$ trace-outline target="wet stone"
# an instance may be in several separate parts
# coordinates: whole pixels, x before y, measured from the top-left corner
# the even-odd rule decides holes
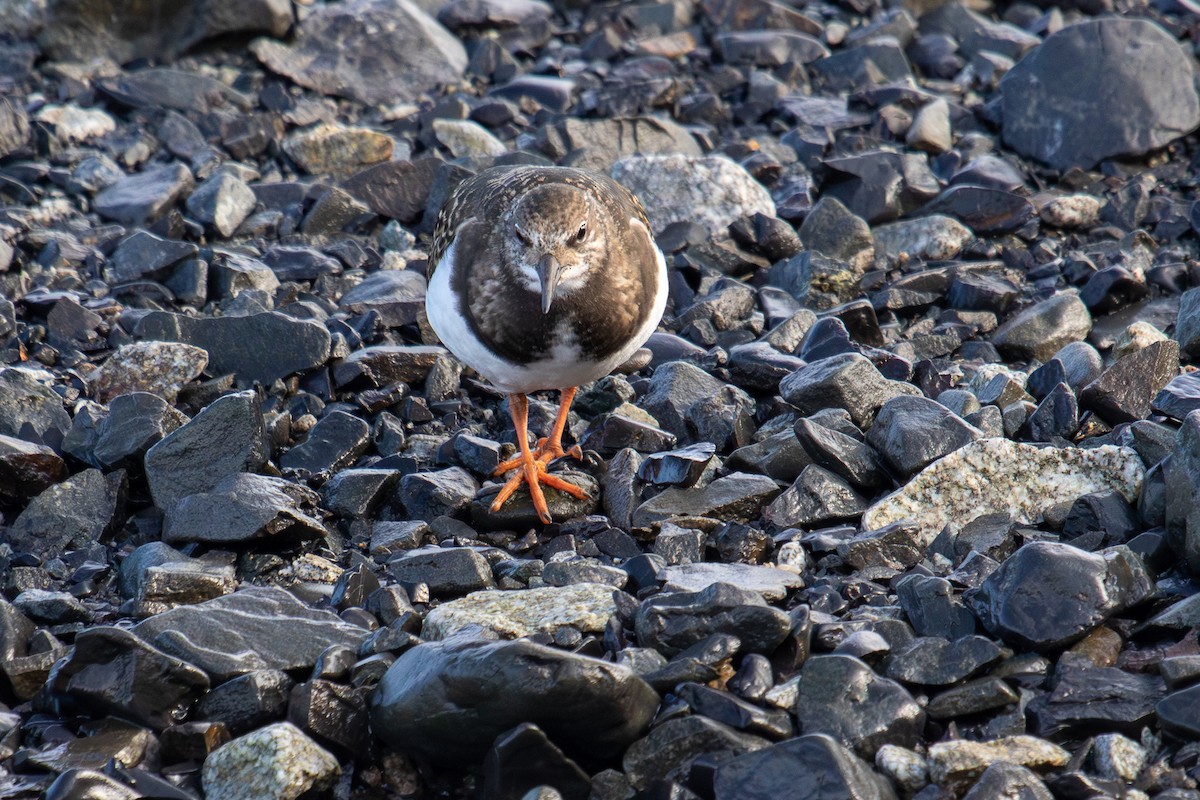
[[[433,595],[459,595],[495,587],[491,568],[485,558],[474,550],[463,547],[425,548],[398,555],[388,562],[388,571],[394,579],[406,584],[425,583]]]
[[[897,582],[896,587],[898,600],[915,632],[920,636],[944,636],[954,641],[975,632],[975,620],[972,614],[954,593],[951,583],[943,578],[919,575],[909,575]]]
[[[654,727],[647,736],[633,743],[623,756],[622,768],[635,788],[645,788],[665,779],[682,779],[688,772],[693,762],[707,753],[723,753],[735,756],[768,747],[769,741],[761,737],[739,732],[725,725],[702,716],[691,715],[668,720]]]
[[[1136,735],[1155,716],[1156,706],[1164,697],[1165,690],[1162,678],[1156,675],[1130,673],[1114,667],[1096,667],[1059,664],[1053,689],[1048,693],[1035,698],[1029,704],[1026,711],[1031,731],[1041,736],[1075,735],[1114,730]]]
[[[92,449],[92,456],[96,465],[108,468],[121,467],[133,469],[139,467],[147,450],[156,443],[187,422],[188,418],[158,397],[148,393],[137,392],[118,396],[111,401],[107,415],[96,428],[97,438]]]
[[[88,379],[98,400],[106,402],[119,395],[134,392],[145,392],[159,396],[168,403],[173,403],[184,385],[199,376],[208,362],[208,355],[203,349],[182,343],[148,341],[121,345]]]
[[[352,415],[338,411],[333,411],[320,419],[309,431],[305,440],[288,451],[280,459],[279,464],[282,469],[295,471],[311,476],[327,475],[351,463],[365,452],[370,443],[370,429],[366,422]]]
[[[528,640],[491,641],[458,636],[445,641],[423,643],[404,652],[386,674],[371,698],[371,721],[374,732],[392,746],[409,749],[442,764],[482,758],[497,736],[522,722],[533,722],[567,754],[602,758],[620,753],[648,724],[660,701],[656,692],[626,667],[538,645]],[[548,670],[556,678],[548,683],[545,678]]]
[[[800,526],[808,526],[855,518],[866,509],[866,502],[849,484],[837,475],[814,464],[805,467],[794,483],[763,509],[763,520],[778,529]]]
[[[257,670],[275,669],[290,670],[310,669],[324,649],[332,645],[343,645],[356,649],[368,631],[343,621],[330,611],[311,609],[285,590],[277,588],[254,587],[196,605],[181,606],[140,622],[131,630],[141,639],[202,669],[217,681]]]
[[[229,679],[211,689],[203,695],[195,710],[195,717],[222,724],[235,736],[258,728],[285,715],[290,691],[294,683],[283,670],[253,670]]]
[[[268,456],[263,417],[256,395],[251,391],[223,396],[207,406],[190,421],[153,446],[145,456],[146,477],[156,505],[165,511],[190,493],[210,491],[229,475],[243,471],[253,471],[262,467]]]
[[[1036,773],[1029,769],[1018,765],[999,762],[988,767],[964,796],[965,800],[981,800],[992,797],[1015,796],[1027,797],[1033,800],[1050,800],[1054,797]]]
[[[94,199],[94,210],[104,218],[127,225],[142,225],[156,221],[174,206],[178,201],[191,193],[194,183],[192,172],[184,164],[175,163],[125,177],[97,194]]]
[[[792,626],[787,614],[766,604],[760,594],[730,584],[716,583],[700,591],[659,594],[642,603],[636,615],[635,626],[640,646],[651,647],[668,656],[673,656],[714,633],[731,633],[741,639],[744,649],[751,652],[771,653],[782,641]]]
[[[808,734],[722,762],[717,768],[713,788],[715,800],[767,800],[788,795],[801,786],[808,787],[811,800],[831,800],[844,797],[853,797],[865,800],[894,800],[896,794],[886,779],[876,773],[869,765],[829,736],[822,734]]]
[[[997,678],[982,678],[961,684],[940,693],[931,698],[926,708],[927,715],[933,720],[944,720],[967,716],[1004,707],[1019,702],[1019,695],[1005,682]]]
[[[489,797],[543,797],[537,791],[538,787],[555,787],[544,793],[568,800],[586,800],[590,795],[591,779],[575,762],[565,756],[537,725],[523,722],[512,730],[499,735],[485,758],[483,766],[483,791]]]
[[[203,542],[208,544],[229,546],[258,542],[292,543],[323,537],[327,531],[317,514],[319,495],[311,489],[279,478],[238,472],[224,477],[209,490],[188,495],[167,508],[163,521],[163,541],[170,543]]]
[[[806,415],[831,407],[842,408],[849,412],[856,425],[863,426],[870,423],[881,406],[893,397],[915,393],[915,387],[886,379],[868,359],[857,353],[845,353],[814,361],[780,381],[780,392],[785,400]]]
[[[643,527],[675,517],[707,516],[745,521],[756,516],[763,505],[779,493],[779,488],[771,478],[743,473],[733,473],[714,481],[703,488],[681,489],[675,488],[669,489],[640,505],[633,513],[633,525]]]
[[[896,472],[902,475],[912,475],[934,461],[982,437],[982,432],[966,422],[940,404],[927,398],[902,396],[893,398],[882,405],[874,422],[867,432],[867,443],[876,449]]]
[[[1150,344],[1145,348],[1116,361],[1095,380],[1084,388],[1079,397],[1081,406],[1091,410],[1112,425],[1143,419],[1150,415],[1153,400],[1178,373],[1179,361],[1179,345],[1171,340]]]
[[[1069,545],[1050,542],[1033,542],[1023,546],[986,579],[979,589],[966,595],[967,604],[988,630],[1008,640],[1036,650],[1045,650],[1060,647],[1084,636],[1112,615],[1137,604],[1153,593],[1153,582],[1141,559],[1123,546],[1111,548],[1102,554],[1087,553]]]
[[[691,707],[694,712],[741,731],[776,739],[790,738],[794,732],[794,725],[789,715],[785,711],[765,709],[745,701],[727,692],[723,692],[695,683],[686,683],[675,694]]]
[[[1200,733],[1200,686],[1195,686],[1171,693],[1157,703],[1156,712],[1164,729],[1180,739],[1188,740],[1193,739]]]
[[[34,373],[25,369],[7,368],[0,371],[0,435],[12,436],[28,442],[45,445],[57,450],[71,426],[71,419],[63,407],[63,399],[50,388],[38,380]]]
[[[911,748],[918,742],[925,722],[925,713],[905,688],[894,681],[878,675],[857,658],[841,655],[812,656],[804,665],[799,674],[798,693],[794,708],[800,732],[806,734],[827,734],[853,750],[861,757],[871,759],[882,745],[891,744]],[[853,693],[846,692],[846,687],[853,687]]]
[[[0,497],[27,499],[38,494],[67,477],[68,471],[64,460],[50,448],[42,445],[27,442],[11,436],[0,435]]]
[[[795,572],[766,565],[731,563],[699,562],[667,566],[658,573],[659,578],[665,582],[664,589],[669,592],[698,592],[717,584],[725,583],[756,592],[769,601],[781,600],[792,590],[803,586],[803,579]]]
[[[321,679],[315,679],[293,687],[289,698],[287,720],[322,744],[329,745],[341,752],[355,753],[367,746],[369,737],[365,690]]]
[[[1151,404],[1152,410],[1178,420],[1184,420],[1190,412],[1200,409],[1200,376],[1194,373],[1186,373],[1172,378],[1154,398]]]
[[[527,490],[518,490],[498,511],[492,512],[491,506],[501,487],[499,483],[493,483],[485,485],[470,505],[470,516],[473,523],[484,529],[526,529],[541,523]],[[560,490],[542,487],[552,519],[562,521],[595,513],[599,506],[599,484],[590,474],[574,469],[556,467],[552,473],[580,488],[586,493],[586,499],[580,499]]]
[[[120,471],[106,475],[95,469],[87,469],[51,486],[32,499],[8,529],[6,538],[16,551],[36,553],[45,558],[57,556],[65,551],[88,547],[114,531],[123,521],[121,513],[125,504],[127,489],[125,473]]]
[[[980,636],[970,635],[952,641],[938,636],[918,637],[902,649],[893,653],[887,668],[888,677],[911,684],[944,686],[952,684],[974,675],[998,662],[1003,656],[1003,651],[990,640]]]

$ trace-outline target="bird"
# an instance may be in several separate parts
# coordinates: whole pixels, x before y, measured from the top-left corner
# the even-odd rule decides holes
[[[603,377],[628,360],[649,338],[661,320],[667,302],[667,268],[642,205],[628,189],[605,175],[570,167],[520,165],[491,167],[461,181],[438,214],[430,252],[426,309],[427,322],[445,347],[506,396],[520,452],[497,467],[494,477],[510,474],[490,508],[497,513],[524,482],[528,487],[537,516],[546,525],[552,521],[542,484],[585,500],[587,491],[547,471],[551,462],[564,456],[583,457],[578,444],[566,451],[561,442],[577,387]],[[528,432],[528,394],[549,390],[561,391],[558,411],[551,429],[531,447]]]

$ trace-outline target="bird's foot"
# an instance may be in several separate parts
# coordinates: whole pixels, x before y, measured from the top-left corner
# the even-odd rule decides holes
[[[505,463],[517,462],[506,469],[502,464],[495,474],[501,474],[509,469],[516,469],[515,473],[509,477],[491,506],[491,512],[497,512],[524,482],[528,486],[535,510],[543,524],[551,524],[552,518],[541,485],[565,492],[580,500],[587,499],[589,494],[579,487],[563,479],[548,473],[547,468],[550,461],[560,456],[542,457],[544,439],[539,443],[538,454],[531,452]],[[560,455],[564,454],[560,445],[559,450]],[[578,450],[577,446],[571,450]]]
[[[582,461],[584,455],[578,443],[567,449],[562,448],[561,441],[553,441],[548,437],[542,437],[537,441],[536,448],[532,454],[535,461],[540,461],[548,465],[556,459],[568,456]],[[493,476],[500,476],[523,465],[525,456],[519,454],[514,457],[501,463],[493,472]]]

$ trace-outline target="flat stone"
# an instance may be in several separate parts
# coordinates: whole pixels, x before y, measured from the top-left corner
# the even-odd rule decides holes
[[[974,441],[927,466],[903,487],[875,503],[863,514],[863,528],[874,529],[905,519],[916,520],[923,530],[938,533],[949,523],[961,525],[986,514],[1005,513],[1019,523],[1039,522],[1046,510],[1059,503],[1068,503],[1087,493],[1115,490],[1132,503],[1139,494],[1146,469],[1133,449],[1108,445],[1091,449],[1057,448],[1042,449],[1004,439],[993,438]]]
[[[144,641],[203,670],[217,682],[257,670],[309,670],[324,650],[334,644],[356,649],[368,633],[364,628],[342,621],[332,611],[312,609],[284,590],[276,587],[249,587],[229,595],[198,604],[178,607],[138,623],[130,630]]]
[[[974,237],[973,232],[955,219],[940,214],[882,225],[873,228],[875,251],[877,255],[894,262],[902,256],[929,261],[949,260],[955,258]]]
[[[1021,311],[1001,325],[991,336],[991,340],[1001,354],[1009,358],[1028,361],[1047,361],[1067,343],[1084,340],[1092,329],[1092,318],[1087,308],[1076,293],[1066,292],[1035,304]]]
[[[317,514],[319,496],[312,489],[278,478],[235,471],[220,480],[209,490],[192,492],[166,508],[163,521],[163,541],[174,544],[193,542],[230,546],[265,541],[290,544],[322,537],[328,533]]]
[[[87,547],[98,543],[123,523],[122,513],[127,491],[124,471],[105,475],[96,469],[87,469],[49,487],[32,499],[8,529],[6,539],[16,551],[36,553],[43,558],[52,558],[66,551]]]
[[[473,592],[462,598],[441,603],[427,614],[422,629],[422,636],[426,641],[445,639],[470,626],[477,625],[507,638],[520,638],[535,633],[553,634],[560,627],[569,626],[583,633],[602,633],[609,618],[616,612],[612,587],[591,583],[575,583],[567,586],[504,591],[490,590]]]
[[[476,551],[466,547],[427,547],[399,554],[388,562],[388,571],[394,579],[407,584],[425,583],[433,595],[459,595],[495,587],[491,568],[486,559]]]
[[[149,341],[125,344],[112,353],[106,361],[88,376],[88,380],[99,401],[106,402],[119,395],[134,392],[144,392],[156,395],[173,404],[183,386],[200,375],[208,363],[208,353],[203,349],[186,343]]]
[[[0,371],[0,434],[15,437],[31,443],[46,445],[57,451],[73,423],[63,406],[63,399],[39,378],[40,376],[29,370],[9,367]]]
[[[193,174],[184,164],[174,163],[125,177],[97,194],[94,199],[94,210],[100,215],[115,222],[133,226],[149,224],[160,218],[179,201],[191,193],[194,183]]]
[[[353,313],[378,312],[386,326],[400,326],[414,323],[424,308],[427,281],[415,271],[406,270],[383,270],[372,274],[344,294],[339,300],[339,306]],[[378,351],[389,345],[380,345],[369,349]]]
[[[288,137],[282,144],[284,151],[308,173],[318,175],[327,174],[336,177],[345,177],[371,165],[390,160],[394,143],[390,136],[367,128],[328,122],[311,129],[302,130]]]
[[[928,757],[931,782],[947,788],[964,788],[974,782],[990,764],[1001,762],[1014,764],[1037,770],[1044,770],[1065,765],[1071,755],[1059,746],[1032,736],[1019,735],[982,742],[955,740],[936,743],[930,746]]]
[[[728,726],[699,715],[688,715],[667,720],[656,726],[645,736],[632,744],[622,757],[622,769],[634,787],[644,789],[660,781],[678,781],[684,779],[694,762],[702,755],[723,753],[734,757],[766,748],[770,744],[767,739],[738,731]]]
[[[715,481],[702,488],[671,488],[643,503],[633,513],[633,523],[635,527],[643,527],[675,517],[704,516],[745,521],[756,517],[764,504],[774,498],[780,490],[773,480],[765,476],[742,473],[732,473]]]
[[[356,0],[351,3],[314,9],[298,26],[292,44],[264,38],[251,43],[251,51],[269,69],[315,91],[345,97],[372,106],[417,101],[437,85],[459,81],[468,64],[466,51],[458,40],[417,5],[406,0],[383,2],[379,0]],[[346,60],[345,52],[370,53],[372,58]]]
[[[737,636],[747,652],[771,653],[786,636],[791,627],[791,621],[786,613],[767,604],[758,592],[724,583],[714,583],[697,592],[677,592],[655,595],[639,607],[635,620],[638,642],[642,647],[652,647],[668,657],[674,656],[715,633],[725,633]]]
[[[731,563],[695,562],[697,563],[668,565],[657,576],[665,582],[664,591],[698,592],[718,583],[726,583],[761,594],[764,599],[770,601],[782,600],[790,590],[802,588],[803,581],[800,575],[794,572],[766,565]]]

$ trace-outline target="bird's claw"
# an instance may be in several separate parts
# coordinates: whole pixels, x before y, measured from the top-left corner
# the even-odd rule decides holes
[[[557,476],[548,473],[547,468],[550,461],[559,456],[548,458],[530,453],[528,458],[520,456],[504,464],[514,463],[507,469],[516,469],[515,473],[509,477],[494,500],[490,510],[497,513],[523,482],[529,487],[532,502],[542,524],[551,524],[552,518],[541,485],[565,492],[582,501],[590,496],[585,490]],[[506,465],[501,465],[496,474],[501,474]],[[538,454],[542,452],[543,439],[539,444]],[[570,450],[579,450],[577,445]],[[564,454],[559,446],[560,456]]]

